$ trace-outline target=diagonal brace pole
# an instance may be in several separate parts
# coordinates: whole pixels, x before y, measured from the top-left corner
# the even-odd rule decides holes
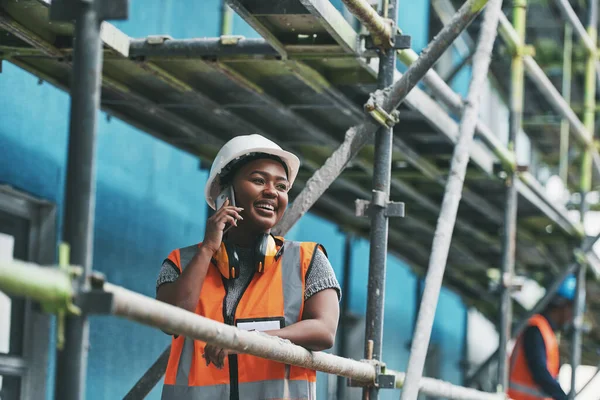
[[[469,159],[469,152],[478,118],[479,108],[482,88],[488,72],[494,42],[496,38],[498,21],[501,8],[502,0],[491,0],[485,14],[478,46],[473,58],[473,68],[474,72],[460,125],[458,142],[454,150],[448,179],[435,234],[422,298],[415,330],[413,337],[405,384],[400,400],[413,400],[417,398],[419,391],[419,380],[421,379],[438,301],[460,200]]]

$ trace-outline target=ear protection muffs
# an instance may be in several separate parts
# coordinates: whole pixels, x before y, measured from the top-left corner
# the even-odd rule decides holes
[[[262,234],[257,239],[254,246],[253,257],[254,270],[261,273],[280,258],[284,248],[282,238],[275,237],[270,234]],[[240,273],[240,261],[236,245],[223,241],[218,251],[213,257],[212,261],[219,269],[223,277],[227,279],[234,279],[238,277]]]

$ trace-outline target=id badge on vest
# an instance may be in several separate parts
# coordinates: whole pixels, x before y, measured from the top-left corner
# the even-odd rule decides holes
[[[275,317],[271,318],[260,318],[238,319],[236,321],[235,326],[240,329],[246,331],[257,331],[261,332],[265,331],[282,329],[285,325],[285,319],[282,317]]]

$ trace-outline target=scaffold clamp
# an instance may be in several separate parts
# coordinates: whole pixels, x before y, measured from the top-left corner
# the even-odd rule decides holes
[[[360,217],[371,216],[374,208],[384,208],[386,217],[405,217],[405,204],[402,202],[396,202],[388,201],[384,192],[378,191],[373,191],[373,199],[372,201],[361,199],[355,199],[355,216]]]
[[[82,291],[76,294],[75,302],[77,305],[86,314],[107,315],[112,313],[113,299],[113,294],[104,290],[105,276],[99,272],[93,271],[89,278],[91,289]]]
[[[399,123],[399,113],[396,109],[390,113],[386,112],[377,102],[375,95],[371,94],[371,95],[364,107],[365,111],[370,114],[373,119],[377,122],[384,127],[389,128],[393,128],[395,124]]]
[[[389,44],[389,48],[396,50],[403,50],[410,49],[412,44],[412,37],[408,35],[396,34],[393,39]],[[370,50],[374,50],[378,48],[382,47],[383,43],[379,43],[378,41],[373,39],[372,35],[366,35],[365,38],[365,49]]]
[[[356,381],[349,378],[347,380],[347,386],[352,387],[368,387],[372,386],[376,387],[380,389],[395,389],[396,385],[396,380],[397,378],[395,374],[386,374],[386,366],[383,362],[376,360],[364,359],[360,361],[372,365],[375,369],[375,382],[360,381]]]

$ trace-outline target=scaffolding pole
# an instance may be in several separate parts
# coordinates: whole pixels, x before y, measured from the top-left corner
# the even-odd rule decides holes
[[[593,46],[593,51],[589,51],[586,64],[584,98],[584,125],[592,143],[595,121],[596,71],[596,52],[598,13],[598,0],[589,0],[589,20],[587,32]],[[571,389],[569,393],[569,400],[575,400],[577,393],[576,389],[577,371],[581,361],[581,355],[583,320],[585,307],[586,283],[586,262],[578,270],[573,321],[573,329],[571,345]],[[580,184],[581,192],[580,218],[583,225],[588,207],[586,198],[592,187],[592,155],[587,147],[584,151],[581,168],[581,180]]]
[[[585,258],[587,253],[593,251],[593,246],[600,238],[600,233],[597,236],[583,244],[580,249],[576,249],[574,252],[575,261],[569,264],[547,289],[545,294],[536,304],[512,329],[512,337],[518,336],[528,325],[530,318],[543,311],[554,297],[562,283],[569,275],[574,273],[586,262]],[[465,384],[470,385],[474,380],[478,378],[482,371],[489,366],[492,361],[498,356],[498,348],[497,350],[485,360],[470,376]]]
[[[385,290],[389,223],[387,206],[389,202],[393,143],[393,125],[379,127],[375,136],[375,149],[372,182],[372,211],[370,216],[371,220],[368,283],[367,281],[367,295],[364,355],[365,359],[382,361]],[[394,84],[394,76],[396,69],[396,55],[393,49],[384,50],[379,49],[378,89],[382,90]],[[395,29],[398,13],[397,0],[390,0],[384,4],[383,14],[391,17],[391,26]],[[379,387],[371,386],[363,389],[363,400],[377,400],[379,396]],[[353,1],[346,1],[348,6]]]
[[[473,58],[473,77],[471,82],[463,115],[460,123],[458,140],[454,150],[442,205],[434,237],[431,254],[411,347],[411,351],[407,369],[406,382],[400,400],[415,400],[419,393],[419,382],[421,378],[429,344],[437,305],[442,284],[453,231],[469,160],[469,152],[478,118],[481,93],[488,71],[494,42],[496,38],[498,19],[501,12],[502,0],[491,0],[485,14],[478,46]]]
[[[385,365],[371,361],[358,361],[337,356],[324,352],[313,352],[286,340],[258,332],[243,331],[233,326],[224,324],[112,284],[96,281],[92,290],[76,291],[76,303],[84,312],[117,316],[193,339],[217,345],[223,348],[268,359],[282,363],[342,376],[367,385],[375,384],[382,375],[394,377],[394,387],[401,388],[405,380],[405,374],[385,369]],[[27,295],[36,301],[44,301],[46,306],[54,310],[60,309],[67,310],[65,304],[71,302],[74,291],[71,280],[70,271],[54,269],[16,260],[0,261],[0,290],[15,295]],[[428,395],[457,400],[498,400],[505,399],[504,395],[491,394],[429,378],[423,378],[419,383],[423,392]],[[52,274],[49,285],[42,279]],[[48,295],[48,291],[52,291],[52,296]]]
[[[502,265],[499,334],[499,362],[497,374],[497,391],[503,393],[507,391],[508,385],[508,343],[511,337],[512,316],[513,312],[511,295],[514,272],[514,265],[516,246],[516,233],[518,200],[516,180],[519,178],[514,170],[508,172],[505,181],[505,209],[502,238]],[[522,126],[522,121],[524,94],[524,77],[523,56],[526,50],[525,40],[526,22],[526,10],[527,4],[526,0],[514,0],[513,5],[513,26],[519,37],[519,45],[514,49],[511,67],[510,112],[509,122],[508,149],[516,156],[516,148],[517,138]]]
[[[583,263],[580,267],[577,274],[577,280],[575,302],[573,320],[573,328],[571,344],[571,353],[570,357],[571,369],[571,389],[568,395],[570,400],[575,400],[577,392],[576,388],[577,374],[577,370],[580,364],[581,360],[582,333],[586,291],[585,284],[585,279],[587,268],[587,264]]]
[[[573,43],[573,28],[569,25],[565,25],[564,39],[563,60],[562,94],[568,106],[570,105],[571,97],[572,65]],[[570,126],[568,120],[562,117],[560,128],[560,141],[559,174],[566,187],[568,185],[569,147],[569,132]]]
[[[129,55],[133,58],[145,57],[152,58],[191,58],[207,56],[215,56],[220,57],[242,55],[255,55],[278,56],[277,51],[267,42],[263,39],[249,38],[230,38],[221,37],[217,38],[170,39],[155,43],[146,39],[131,39],[130,44]],[[227,14],[224,14],[222,23],[223,29],[227,29],[231,27],[230,19]],[[224,12],[231,9],[228,5],[224,5]]]
[[[92,269],[94,221],[97,115],[99,110],[102,69],[102,57],[101,22],[110,19],[126,19],[128,15],[128,0],[99,1],[95,0],[55,0],[50,7],[50,20],[64,22],[75,22],[74,34],[73,73],[70,88],[71,95],[69,137],[66,180],[66,194],[64,210],[63,240],[70,245],[70,256],[73,263],[81,266],[81,273],[78,279],[78,289],[86,290]],[[64,348],[58,350],[55,392],[56,398],[68,400],[84,399],[89,343],[89,324],[85,314],[77,317],[66,316]]]
[[[63,238],[71,246],[71,258],[73,263],[82,266],[81,285],[85,288],[92,267],[95,195],[97,113],[99,109],[102,60],[100,32],[100,22],[93,2],[80,2],[77,7],[73,64],[73,80],[71,88],[71,107],[66,182],[66,196],[64,210],[65,219],[63,230]],[[89,323],[85,315],[77,317],[71,316],[66,318],[64,350],[58,351],[55,393],[56,398],[77,400],[85,398],[85,387],[89,341]],[[52,4],[53,10],[61,6]]]
[[[374,133],[380,125],[372,120],[368,120],[363,124],[350,128],[346,133],[344,142],[333,153],[326,161],[322,167],[313,174],[302,191],[287,210],[284,216],[272,231],[279,235],[285,235],[291,228],[311,207],[341,173],[348,164],[372,138]],[[381,102],[379,106],[385,113],[389,114],[396,110],[409,93],[450,46],[452,42],[472,21],[486,4],[488,0],[467,0],[454,16],[448,25],[443,28],[417,59],[414,60],[406,72],[390,87],[380,93]]]
[[[350,277],[352,273],[352,246],[354,241],[352,233],[346,233],[345,236],[344,250],[342,284],[342,290],[343,296],[341,300],[340,309],[341,313],[339,326],[338,327],[339,337],[337,343],[338,354],[343,357],[346,357],[347,353],[348,331],[348,320],[350,315],[349,306],[349,300],[351,297],[351,286]],[[346,392],[346,383],[343,377],[338,377],[336,388],[337,399],[343,399]]]

